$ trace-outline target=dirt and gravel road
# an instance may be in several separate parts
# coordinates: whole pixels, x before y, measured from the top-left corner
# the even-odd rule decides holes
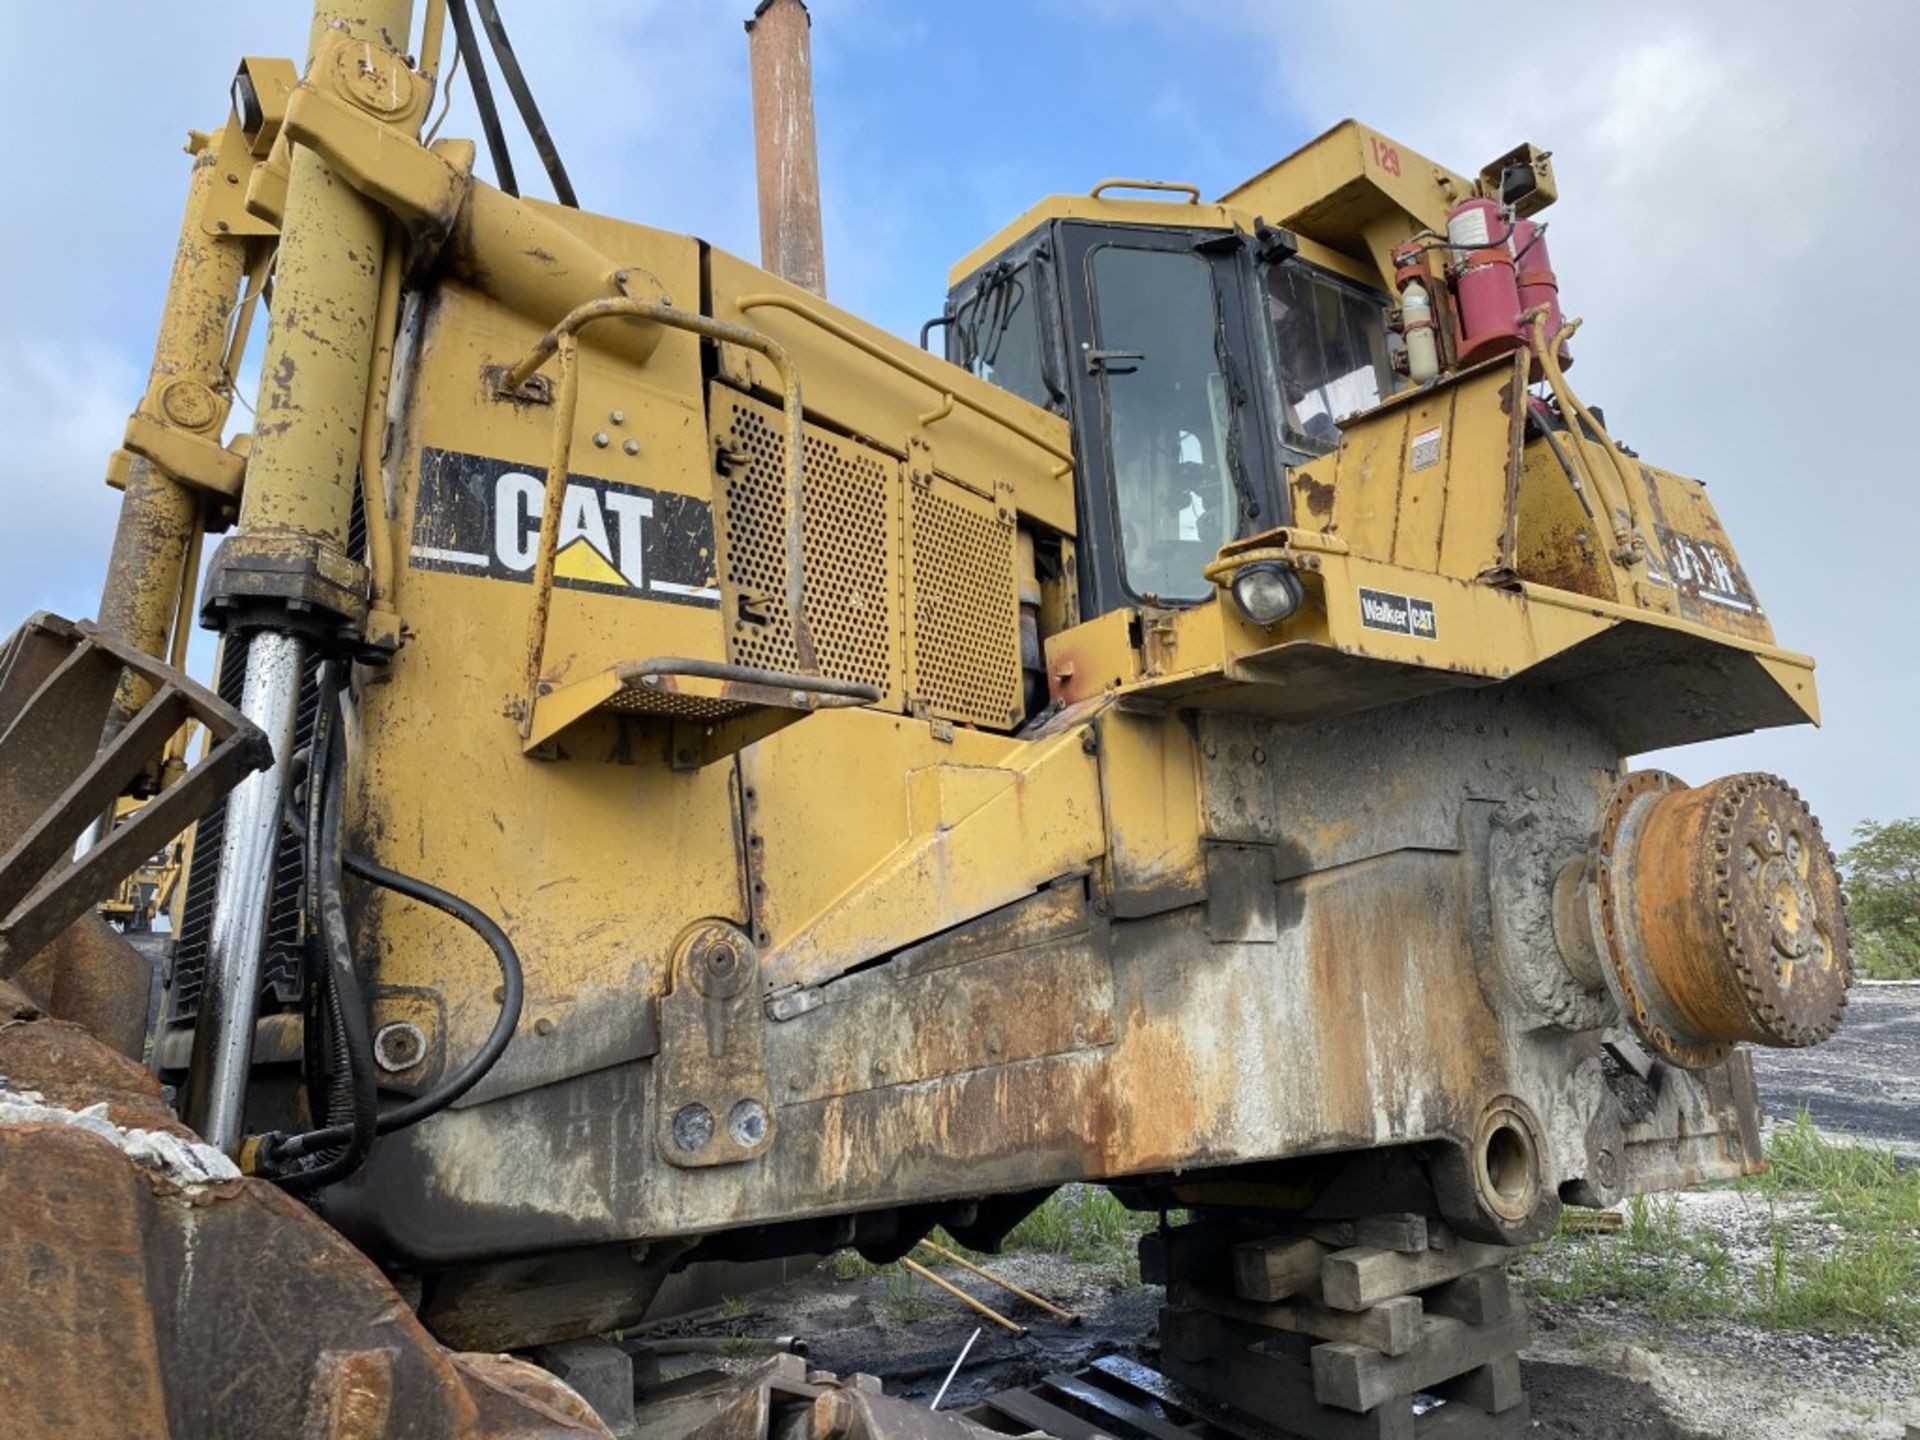
[[[1803,1106],[1821,1130],[1839,1137],[1866,1140],[1889,1146],[1920,1163],[1920,982],[1857,982],[1851,991],[1845,1019],[1835,1036],[1824,1045],[1805,1051],[1755,1050],[1754,1055],[1763,1108],[1769,1120],[1791,1119]]]

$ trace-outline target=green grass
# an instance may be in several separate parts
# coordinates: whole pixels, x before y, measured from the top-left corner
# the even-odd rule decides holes
[[[1711,1233],[1689,1229],[1683,1222],[1678,1202],[1670,1197],[1635,1197],[1629,1199],[1621,1231],[1561,1235],[1528,1260],[1527,1278],[1533,1290],[1547,1298],[1576,1303],[1603,1297],[1644,1308],[1665,1326],[1732,1314],[1736,1306],[1731,1252]]]
[[[1105,1189],[1095,1185],[1071,1185],[1062,1188],[1016,1226],[1002,1243],[1002,1252],[1039,1252],[1060,1255],[1080,1263],[1093,1263],[1138,1282],[1138,1238],[1157,1227],[1158,1215],[1128,1210]]]
[[[848,1282],[859,1280],[872,1273],[879,1267],[866,1260],[855,1250],[846,1249],[835,1252],[832,1256],[830,1263],[834,1278],[839,1281]]]
[[[1853,958],[1856,973],[1864,978],[1884,980],[1920,980],[1920,948],[1909,943],[1903,944],[1870,930],[1858,930],[1854,935]]]
[[[1001,1253],[1048,1253],[1096,1267],[1118,1283],[1139,1283],[1137,1247],[1140,1236],[1158,1226],[1158,1215],[1129,1211],[1104,1189],[1093,1185],[1069,1185],[1058,1191],[1011,1230],[1001,1245]],[[851,1249],[836,1252],[828,1263],[834,1279],[851,1284],[877,1272],[883,1276],[884,1291],[880,1303],[892,1319],[903,1322],[924,1318],[948,1299],[898,1264],[876,1266]],[[990,1269],[994,1258],[962,1245],[943,1229],[933,1231],[932,1241]],[[936,1258],[921,1251],[915,1258],[937,1270]]]
[[[895,1264],[883,1267],[884,1293],[880,1303],[884,1312],[897,1324],[910,1324],[925,1319],[937,1312],[948,1298],[904,1267]]]
[[[1790,1331],[1877,1331],[1908,1343],[1920,1342],[1920,1169],[1900,1165],[1888,1151],[1822,1137],[1804,1113],[1769,1137],[1770,1172],[1735,1183],[1735,1188],[1759,1214],[1765,1242],[1760,1259],[1738,1260],[1717,1234],[1689,1222],[1674,1197],[1635,1197],[1627,1204],[1624,1227],[1615,1232],[1564,1232],[1528,1259],[1525,1279],[1543,1297],[1577,1304],[1604,1298],[1643,1309],[1665,1327],[1729,1318]]]
[[[1766,1324],[1795,1329],[1871,1329],[1920,1341],[1920,1168],[1900,1165],[1890,1152],[1874,1147],[1834,1142],[1819,1134],[1803,1111],[1792,1124],[1777,1129],[1769,1143],[1770,1172],[1743,1182],[1743,1188],[1767,1204],[1771,1254],[1756,1280],[1755,1318]],[[1822,1230],[1810,1244],[1805,1225],[1778,1213],[1783,1200],[1810,1198]]]

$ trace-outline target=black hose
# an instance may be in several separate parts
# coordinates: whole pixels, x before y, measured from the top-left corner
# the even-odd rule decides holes
[[[322,675],[322,720],[316,740],[317,762],[314,785],[320,793],[320,821],[308,862],[324,958],[317,1011],[333,1050],[333,1088],[328,1098],[327,1119],[334,1122],[324,1133],[345,1131],[341,1142],[331,1148],[314,1145],[295,1150],[287,1141],[263,1148],[263,1164],[269,1169],[305,1154],[314,1161],[269,1176],[290,1190],[311,1191],[344,1178],[360,1168],[372,1146],[378,1120],[378,1098],[367,1009],[362,997],[347,932],[342,881],[340,835],[345,766],[338,711],[328,718],[325,707],[336,704],[337,686],[328,686]]]
[[[491,85],[464,0],[448,0],[448,13],[453,22],[460,55],[467,71],[499,187],[506,194],[518,198],[519,193],[507,144],[493,96]]]
[[[504,27],[494,0],[475,0],[481,24],[485,29],[502,77],[515,103],[559,202],[570,208],[578,208],[578,200]]]
[[[524,1001],[524,978],[517,951],[498,925],[471,903],[425,881],[389,869],[364,856],[346,854],[342,862],[347,872],[447,913],[473,929],[493,951],[503,976],[501,1010],[489,1035],[479,1051],[439,1087],[377,1117],[376,1135],[385,1136],[432,1116],[462,1097],[483,1079],[504,1052],[518,1024]],[[350,1127],[333,1126],[274,1142],[270,1149],[274,1161],[294,1158],[348,1139]]]

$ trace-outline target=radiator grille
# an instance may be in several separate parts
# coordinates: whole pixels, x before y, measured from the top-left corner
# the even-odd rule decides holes
[[[819,666],[824,675],[879,686],[882,707],[1001,729],[1017,727],[1022,713],[1013,519],[995,503],[938,475],[904,477],[900,462],[874,448],[810,427],[805,431],[806,605]],[[779,409],[738,394],[716,390],[714,425],[722,472],[719,494],[720,569],[730,661],[777,670],[798,668],[786,602],[784,424]]]
[[[898,465],[882,453],[808,428],[805,437],[805,497],[808,526],[803,542],[807,585],[807,613],[820,669],[825,676],[878,686],[884,704],[899,705],[902,679]],[[785,527],[787,519],[784,422],[779,410],[731,395],[721,416],[721,443],[733,456],[723,488],[723,586],[729,633],[729,658],[736,663],[788,671],[799,667],[786,602]]]
[[[930,714],[998,728],[1018,725],[1023,702],[1017,644],[1018,626],[1014,528],[1005,511],[969,491],[936,477],[911,486],[910,529],[912,636],[909,684],[918,706]]]

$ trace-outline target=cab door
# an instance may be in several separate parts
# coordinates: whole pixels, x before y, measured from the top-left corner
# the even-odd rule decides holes
[[[1202,573],[1224,542],[1280,523],[1265,427],[1257,404],[1243,243],[1238,233],[1062,222],[1055,241],[1067,325],[1067,381],[1072,392],[1081,522],[1079,553],[1083,616],[1129,604],[1182,605],[1208,600],[1215,592]]]

